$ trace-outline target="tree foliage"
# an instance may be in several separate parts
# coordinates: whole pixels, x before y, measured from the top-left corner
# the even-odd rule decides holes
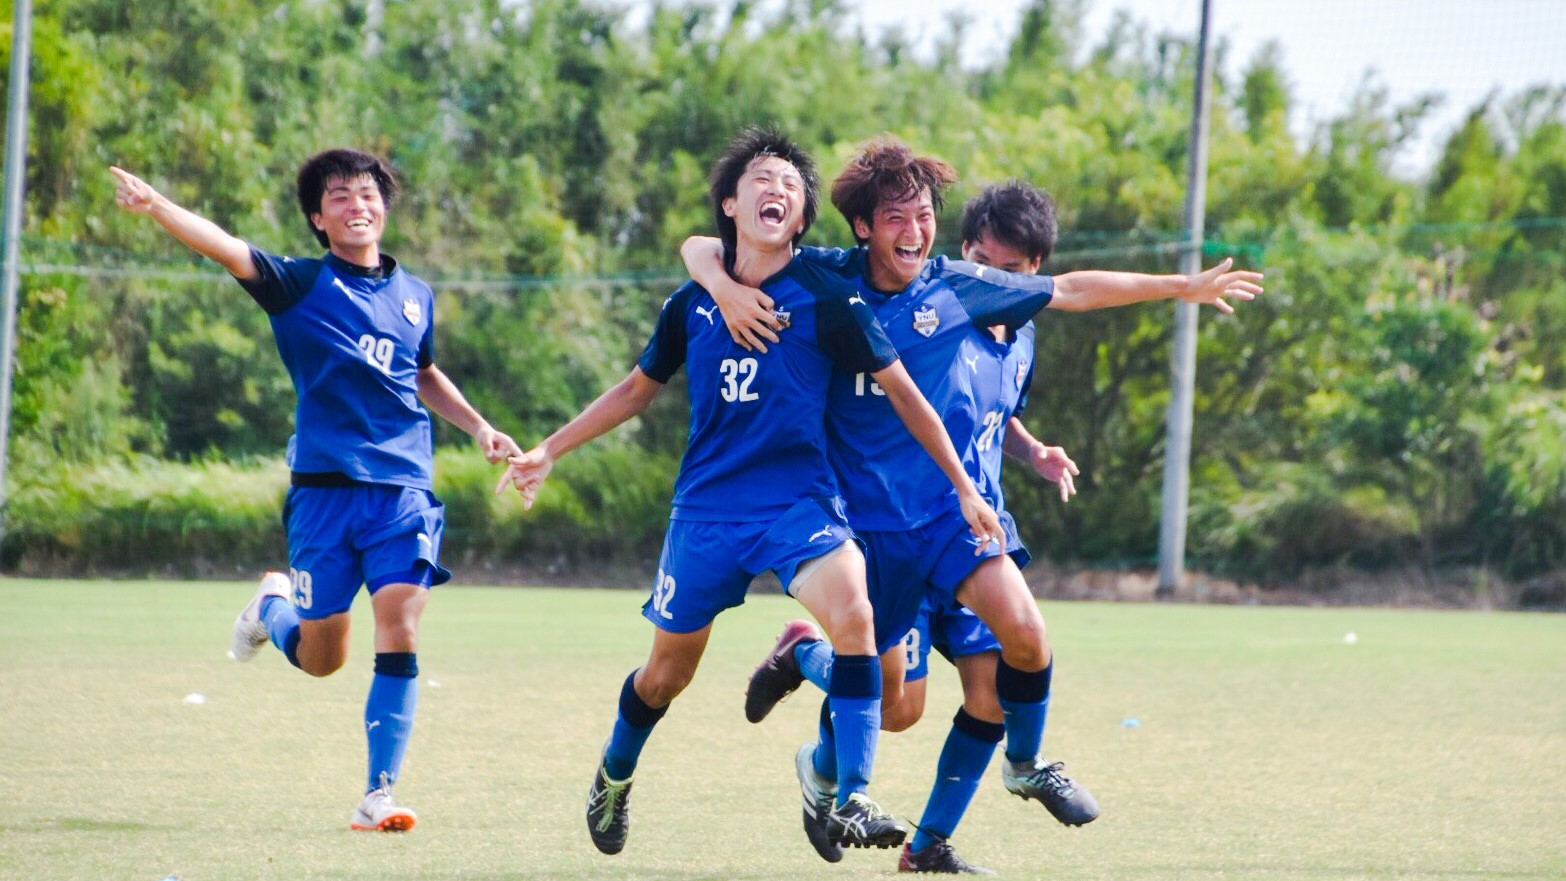
[[[964,171],[942,215],[939,248],[954,252],[961,203],[986,183],[1014,176],[1047,188],[1059,203],[1064,236],[1048,271],[1101,267],[1167,273],[1176,260],[1187,157],[1194,47],[1121,15],[1100,43],[1085,44],[1081,0],[1033,0],[1011,44],[994,46],[975,71],[957,64],[958,28],[924,58],[897,32],[869,36],[846,27],[851,5],[835,0],[655,6],[641,25],[618,7],[580,0],[38,0],[24,260],[79,269],[25,277],[17,378],[13,483],[24,493],[79,468],[150,455],[183,461],[276,454],[290,430],[292,399],[261,312],[231,283],[194,262],[149,222],[114,211],[106,164],[126,165],[184,204],[273,252],[316,251],[292,197],[293,169],[311,151],[346,143],[387,154],[405,180],[385,246],[439,290],[440,362],[495,422],[530,443],[572,414],[630,366],[662,299],[678,280],[674,252],[685,235],[711,229],[705,171],[726,138],[747,122],[777,122],[810,146],[829,176],[864,138],[889,130]],[[1289,72],[1270,44],[1216,83],[1205,254],[1266,270],[1268,294],[1232,318],[1202,315],[1190,544],[1197,564],[1266,578],[1316,565],[1481,564],[1521,576],[1566,565],[1562,436],[1566,402],[1566,89],[1545,87],[1485,101],[1448,137],[1428,178],[1410,181],[1393,170],[1436,96],[1397,106],[1368,78],[1348,107],[1302,141],[1289,132]],[[1144,307],[1042,320],[1030,427],[1083,465],[1082,496],[1063,508],[1048,488],[1015,468],[1008,494],[1029,544],[1058,559],[1145,561],[1154,553],[1167,388],[1169,309]],[[673,466],[685,439],[678,382],[640,419],[562,480],[560,510],[610,511],[622,527],[595,537],[595,554],[638,553],[658,529],[660,484],[634,471]],[[561,529],[558,549],[541,539],[474,542],[485,554],[559,554],[571,540]],[[809,240],[845,245],[848,227],[827,209]],[[442,445],[466,442],[443,428]]]

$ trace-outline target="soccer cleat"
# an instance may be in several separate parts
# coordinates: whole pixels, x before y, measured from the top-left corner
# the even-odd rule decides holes
[[[796,770],[803,796],[803,825],[808,839],[818,854],[825,860],[832,863],[840,862],[844,856],[841,846],[832,840],[828,833],[828,816],[835,800],[836,782],[823,780],[815,771],[813,759],[814,745],[807,743],[796,753]]]
[[[892,816],[888,814],[864,793],[852,793],[844,804],[834,807],[828,815],[828,836],[840,846],[888,848],[902,845],[908,830]]]
[[[265,624],[260,618],[262,604],[267,597],[276,596],[289,602],[292,590],[288,575],[275,571],[268,571],[262,577],[252,598],[236,619],[233,626],[229,656],[238,661],[245,662],[251,661],[268,641],[269,637]]]
[[[591,839],[599,851],[608,855],[617,854],[623,849],[628,835],[629,817],[629,796],[633,780],[615,781],[609,778],[600,763],[589,792],[586,809],[586,822]]]
[[[998,874],[992,870],[970,864],[957,855],[948,840],[938,839],[923,850],[916,852],[911,849],[911,842],[904,845],[898,867],[898,872],[921,873],[971,874],[992,876]]]
[[[350,829],[360,831],[404,832],[412,829],[417,821],[416,814],[411,809],[396,804],[389,786],[383,786],[367,793],[357,807],[350,822]]]
[[[1049,812],[1061,823],[1068,826],[1081,826],[1099,817],[1100,809],[1094,797],[1085,789],[1063,774],[1063,762],[1048,763],[1040,756],[1031,762],[1017,763],[1003,762],[1003,781],[1007,790],[1025,800],[1034,799],[1041,801]]]
[[[753,672],[746,690],[745,705],[746,719],[752,723],[760,723],[771,710],[804,682],[804,676],[794,655],[795,648],[802,643],[822,640],[822,634],[813,623],[803,620],[794,620],[787,623],[770,654]]]

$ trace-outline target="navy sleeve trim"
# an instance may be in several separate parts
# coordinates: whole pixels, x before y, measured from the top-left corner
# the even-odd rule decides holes
[[[935,261],[934,272],[952,288],[965,310],[976,324],[982,327],[1001,325],[1011,328],[1019,327],[1048,305],[1053,296],[1054,279],[1047,275],[1026,275],[1008,272],[964,261],[952,261],[939,256]]]
[[[324,266],[320,260],[276,256],[251,245],[250,250],[252,261],[258,272],[258,278],[251,281],[236,279],[243,289],[270,315],[281,314],[302,300],[309,292]]]
[[[680,288],[665,301],[653,333],[637,361],[637,365],[646,376],[661,384],[666,384],[685,362],[688,342],[687,325],[692,299],[705,291],[691,281]]]

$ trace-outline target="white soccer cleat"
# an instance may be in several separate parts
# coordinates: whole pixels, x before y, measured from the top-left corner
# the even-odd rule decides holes
[[[265,625],[260,618],[261,607],[266,597],[275,596],[291,602],[292,587],[288,575],[275,571],[268,571],[262,578],[253,597],[236,619],[233,628],[229,656],[238,661],[245,662],[251,661],[268,641],[269,635]]]
[[[367,793],[356,808],[350,823],[350,829],[360,831],[404,832],[412,829],[417,821],[416,813],[409,808],[397,805],[389,787],[382,787]]]

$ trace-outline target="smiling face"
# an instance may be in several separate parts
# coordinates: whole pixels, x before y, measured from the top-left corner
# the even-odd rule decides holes
[[[883,201],[876,206],[870,223],[859,217],[854,220],[855,235],[866,244],[868,254],[868,279],[874,288],[887,292],[902,291],[921,273],[931,251],[936,233],[935,210],[930,190],[925,186],[912,195],[896,200]]]
[[[803,177],[793,164],[777,156],[760,156],[749,163],[737,184],[734,195],[723,200],[722,207],[725,215],[734,221],[739,247],[770,251],[791,247],[794,240],[804,227],[806,193]]]
[[[981,232],[976,241],[964,241],[962,248],[963,259],[975,263],[981,264],[1005,271],[1033,275],[1037,274],[1042,261],[1038,256],[1031,257],[1025,252],[994,237],[987,232]]]
[[[362,174],[349,178],[334,176],[327,179],[321,197],[320,211],[309,215],[312,225],[326,235],[334,252],[358,254],[376,249],[384,231],[386,212],[380,189],[370,174]]]

